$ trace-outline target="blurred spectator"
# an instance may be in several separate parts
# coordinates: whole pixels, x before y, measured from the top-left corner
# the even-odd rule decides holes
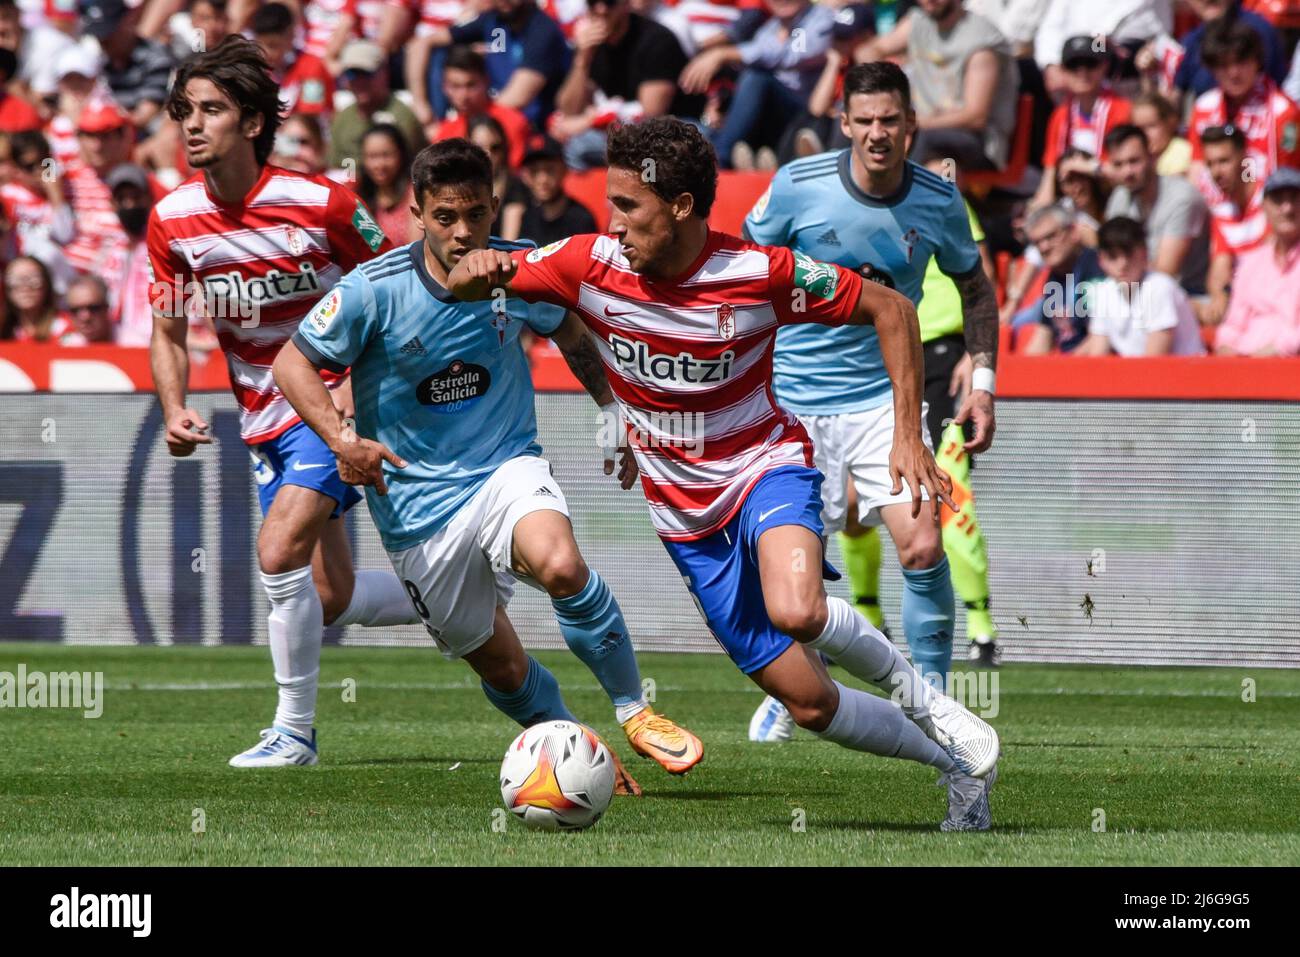
[[[437,81],[428,69],[430,50],[455,44],[489,44],[487,63],[493,99],[501,105],[520,110],[539,129],[554,107],[554,98],[568,70],[571,55],[561,28],[530,0],[491,0],[490,9],[466,23],[449,28],[435,27],[423,37],[417,37],[406,46],[407,75],[417,115],[425,125],[435,119],[430,103],[429,84]]]
[[[1035,36],[1047,12],[1048,0],[966,0],[965,6],[971,12],[989,20],[1008,41],[1014,58],[1032,57]]]
[[[905,51],[919,129],[913,139],[911,158],[922,165],[934,158],[951,158],[962,171],[1001,169],[1006,164],[1016,119],[1019,79],[1008,42],[988,20],[964,10],[960,0],[918,0],[917,5],[891,33],[868,44],[868,58],[897,57]]]
[[[760,0],[741,0],[737,3],[728,0],[712,3],[701,0],[629,0],[629,5],[634,12],[656,21],[673,32],[687,57],[692,57],[703,48],[727,40],[729,29],[739,22],[747,7],[752,8],[761,6]],[[583,0],[561,0],[574,6],[580,14],[586,9]],[[550,6],[544,3],[543,10]]]
[[[58,79],[54,71],[61,52],[78,45],[80,27],[75,3],[44,3],[44,13],[41,20],[24,29],[15,4],[7,0],[0,0],[0,19],[4,24],[2,30],[6,37],[0,46],[9,46],[8,37],[10,29],[16,30],[20,38],[16,51],[19,64],[17,79],[28,87],[36,99],[54,94]]]
[[[1147,93],[1134,98],[1131,110],[1131,122],[1143,130],[1151,153],[1157,158],[1156,171],[1159,176],[1184,176],[1191,165],[1191,144],[1184,138],[1177,135],[1180,124],[1180,116],[1175,106],[1165,97],[1157,93]]]
[[[835,13],[828,5],[814,4],[806,0],[766,0],[772,15],[749,40],[738,44],[726,43],[711,46],[693,57],[679,76],[680,89],[691,96],[705,94],[721,70],[732,66],[740,71],[731,100],[719,129],[711,136],[721,168],[752,169],[754,152],[765,147],[771,154],[764,167],[775,168],[775,152],[788,126],[805,112],[809,97],[819,77],[830,42]]]
[[[570,167],[581,170],[605,164],[605,128],[614,121],[628,122],[670,114],[685,118],[698,118],[703,110],[703,97],[682,92],[675,83],[688,61],[676,37],[665,27],[630,10],[627,0],[587,0],[588,14],[578,22],[574,35],[575,50],[567,77],[555,97],[560,117],[551,121],[549,129],[565,146],[565,157]]]
[[[841,128],[840,116],[843,111],[843,90],[844,76],[853,64],[855,49],[872,35],[876,15],[870,4],[852,3],[837,9],[832,30],[832,40],[822,72],[810,96],[806,113],[789,130],[788,143],[783,143],[778,150],[778,160],[783,163],[795,157],[812,155],[831,149],[837,149],[850,145]]]
[[[1043,176],[1032,206],[1045,205],[1055,200],[1055,169],[1065,151],[1072,148],[1105,160],[1105,137],[1116,126],[1129,122],[1130,102],[1110,91],[1105,81],[1110,59],[1103,42],[1099,49],[1092,36],[1074,36],[1065,42],[1061,59],[1066,96],[1051,114],[1042,162]]]
[[[493,102],[488,95],[488,77],[486,63],[481,55],[467,47],[453,47],[448,51],[443,76],[443,89],[446,100],[455,115],[433,125],[430,140],[435,141],[466,136],[470,120],[481,115],[491,115],[506,132],[511,169],[517,169],[521,163],[530,131],[528,120],[520,111]]]
[[[1217,85],[1213,73],[1202,60],[1202,49],[1208,24],[1223,18],[1235,19],[1255,32],[1261,40],[1265,72],[1277,83],[1282,83],[1287,74],[1287,63],[1282,42],[1277,31],[1268,20],[1251,11],[1242,9],[1241,0],[1184,0],[1202,22],[1180,40],[1184,53],[1174,78],[1174,87],[1181,92],[1189,92],[1198,97]]]
[[[1031,304],[1017,313],[1012,321],[1013,330],[1030,325],[1032,329],[1023,350],[1026,354],[1046,354],[1056,348],[1063,352],[1073,351],[1087,335],[1086,306],[1080,305],[1090,285],[1102,279],[1103,273],[1095,250],[1083,245],[1072,212],[1058,203],[1033,211],[1025,224],[1028,237],[1042,257],[1047,273],[1042,294]]]
[[[401,131],[389,124],[381,124],[369,129],[362,142],[362,160],[358,174],[357,193],[374,215],[379,226],[394,245],[404,245],[418,239],[421,231],[410,209],[415,203],[409,172],[412,160]]]
[[[1262,209],[1263,192],[1262,183],[1253,176],[1247,163],[1247,147],[1244,134],[1234,127],[1212,127],[1204,131],[1202,140],[1207,171],[1219,199],[1210,206],[1210,263],[1206,283],[1208,300],[1200,309],[1201,322],[1212,325],[1222,321],[1228,306],[1228,289],[1237,257],[1263,244],[1267,237],[1269,223]]]
[[[1048,91],[1054,95],[1061,93],[1066,86],[1060,58],[1065,41],[1070,37],[1083,35],[1104,38],[1114,53],[1123,48],[1135,50],[1150,40],[1173,31],[1172,0],[1107,0],[1103,4],[1082,0],[1051,0],[1034,39],[1034,57],[1043,74]]]
[[[1204,355],[1204,349],[1197,322],[1186,294],[1173,279],[1163,272],[1149,270],[1146,235],[1141,224],[1127,216],[1107,220],[1099,232],[1099,260],[1107,278],[1091,287],[1085,300],[1088,317],[1088,336],[1074,351],[1075,355],[1107,355],[1112,353],[1127,357],[1163,355]]]
[[[144,39],[136,34],[141,7],[130,8],[121,0],[81,0],[82,29],[99,42],[105,56],[104,77],[117,102],[127,111],[136,127],[146,130],[159,114],[168,92],[169,77],[175,62],[168,50],[156,41]]]
[[[122,162],[109,170],[105,178],[111,197],[114,214],[128,239],[128,249],[117,270],[111,274],[100,274],[112,291],[109,300],[111,306],[115,341],[122,346],[145,347],[149,345],[152,326],[152,308],[149,295],[150,279],[149,263],[145,240],[146,226],[154,201],[151,183],[145,170],[137,165]]]
[[[17,253],[40,259],[51,272],[56,290],[63,289],[75,273],[65,257],[62,247],[73,239],[76,229],[72,211],[66,201],[57,169],[51,158],[48,143],[39,132],[21,132],[0,139],[0,199],[14,239]]]
[[[1139,222],[1147,234],[1149,267],[1179,280],[1186,291],[1194,295],[1203,295],[1209,259],[1209,247],[1207,231],[1208,210],[1199,192],[1183,177],[1158,175],[1145,135],[1136,125],[1115,127],[1107,137],[1107,174],[1116,186],[1105,208],[1105,218],[1127,217]]]
[[[1270,356],[1300,356],[1300,171],[1284,166],[1271,175],[1264,187],[1263,209],[1271,230],[1271,240],[1241,255],[1234,275],[1231,300],[1225,318],[1216,335],[1216,352],[1227,355]]]
[[[294,42],[296,27],[293,11],[283,3],[271,2],[260,6],[252,17],[250,28],[254,38],[262,50],[281,89],[281,97],[290,113],[329,116],[333,111],[334,82],[323,61],[296,48]]]
[[[1072,148],[1063,154],[1056,168],[1057,190],[1062,205],[1073,212],[1081,240],[1088,246],[1095,247],[1097,243],[1097,233],[1105,217],[1108,189],[1097,160],[1091,153]]]
[[[80,156],[76,125],[82,109],[90,97],[101,71],[100,57],[81,46],[62,52],[56,65],[57,91],[56,112],[47,123],[46,132],[53,156],[60,167],[66,167]]]
[[[1255,165],[1254,174],[1261,181],[1281,165],[1300,166],[1300,111],[1263,71],[1263,45],[1256,31],[1240,21],[1221,19],[1207,25],[1202,54],[1203,60],[1213,73],[1217,86],[1196,99],[1189,126],[1193,155],[1193,174],[1212,206],[1217,199],[1204,174],[1201,135],[1209,127],[1231,125],[1241,130],[1246,138],[1249,156]]]
[[[325,144],[318,117],[304,114],[294,114],[287,118],[276,133],[273,150],[269,160],[274,165],[311,175],[323,174],[327,169]],[[355,175],[355,168],[348,171]]]
[[[492,161],[494,176],[493,194],[499,201],[498,213],[491,227],[491,234],[508,239],[517,239],[521,236],[522,219],[530,198],[527,188],[519,178],[511,174],[504,131],[496,120],[490,116],[484,115],[476,118],[470,122],[468,139],[487,153]]]
[[[189,30],[184,38],[189,52],[196,52],[215,48],[231,32],[226,0],[194,0],[189,5]]]
[[[563,147],[553,139],[539,134],[529,146],[520,172],[531,197],[522,218],[520,237],[531,240],[540,247],[574,235],[597,232],[596,222],[588,209],[565,194],[563,187],[566,171]]]
[[[114,342],[114,330],[111,318],[107,284],[98,277],[81,275],[69,285],[65,298],[67,314],[74,329],[87,344]]]
[[[359,159],[362,138],[372,126],[382,123],[394,125],[402,131],[412,155],[425,145],[421,124],[411,109],[392,92],[389,81],[386,57],[376,44],[365,40],[356,40],[347,44],[341,53],[342,85],[353,93],[356,101],[335,116],[331,129],[329,165],[334,168],[344,167],[349,159],[355,162]]]
[[[10,92],[7,88],[10,82],[19,73],[18,46],[21,41],[21,33],[17,9],[11,0],[0,0],[0,132],[12,133],[27,130],[38,130],[42,126],[40,116],[27,100]]]
[[[68,317],[57,309],[57,296],[48,271],[42,262],[32,257],[18,256],[4,268],[5,320],[4,330],[0,331],[0,340],[81,345],[85,342]]]
[[[104,180],[110,170],[130,159],[134,134],[130,119],[118,104],[107,98],[94,96],[81,111],[78,123],[79,156],[66,169],[64,187],[76,221],[77,235],[65,248],[67,259],[78,270],[100,276],[110,283],[120,274],[129,246],[129,240],[113,211],[111,191]]]

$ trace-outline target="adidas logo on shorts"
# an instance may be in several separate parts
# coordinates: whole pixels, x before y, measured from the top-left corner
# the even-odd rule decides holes
[[[425,348],[417,335],[400,347],[399,352],[405,355],[410,355],[423,356],[427,354]]]

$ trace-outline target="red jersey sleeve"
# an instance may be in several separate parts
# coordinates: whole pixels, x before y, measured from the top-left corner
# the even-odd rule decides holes
[[[193,279],[187,261],[172,250],[164,222],[159,219],[156,207],[151,213],[147,224],[146,239],[150,277],[150,301],[157,312],[170,317],[179,317],[185,314],[185,286]]]
[[[849,324],[860,299],[863,279],[859,274],[836,264],[820,262],[784,247],[764,247],[768,253],[770,269],[769,294],[780,325],[815,323],[834,326]]]
[[[1276,117],[1276,140],[1278,152],[1278,165],[1295,168],[1300,166],[1300,109],[1288,99],[1286,108]]]
[[[1192,152],[1192,160],[1198,162],[1203,161],[1203,151],[1201,137],[1202,131],[1211,125],[1206,114],[1198,106],[1194,108],[1188,124],[1188,139],[1190,143]]]
[[[585,234],[563,239],[539,248],[511,252],[518,268],[510,283],[511,291],[528,302],[546,302],[569,309],[576,308],[579,290],[592,261],[592,249],[599,236],[595,234]]]
[[[326,232],[332,255],[346,273],[358,265],[394,248],[364,203],[352,192],[340,184],[325,180],[329,185],[331,194],[326,213]]]

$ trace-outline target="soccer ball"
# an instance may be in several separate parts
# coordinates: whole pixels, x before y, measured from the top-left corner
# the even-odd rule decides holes
[[[547,830],[581,830],[597,822],[608,807],[612,797],[615,781],[614,761],[606,746],[591,730],[575,722],[557,720],[534,725],[524,730],[511,744],[502,763],[500,780],[502,797],[507,809],[529,826]]]

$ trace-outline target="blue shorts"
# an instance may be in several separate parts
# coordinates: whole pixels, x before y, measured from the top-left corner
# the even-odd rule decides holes
[[[266,515],[280,487],[285,484],[308,488],[334,499],[338,505],[330,517],[337,518],[363,498],[354,488],[344,483],[339,474],[334,456],[325,443],[304,422],[299,422],[275,438],[249,446],[262,515]]]
[[[793,640],[774,626],[767,613],[760,580],[757,547],[760,534],[775,526],[798,525],[805,527],[821,538],[824,534],[820,489],[823,478],[819,471],[802,466],[785,466],[764,474],[748,494],[740,509],[725,528],[703,539],[688,541],[663,541],[713,635],[743,673],[748,674],[771,663],[793,644]],[[840,574],[823,559],[823,576],[838,581]]]

